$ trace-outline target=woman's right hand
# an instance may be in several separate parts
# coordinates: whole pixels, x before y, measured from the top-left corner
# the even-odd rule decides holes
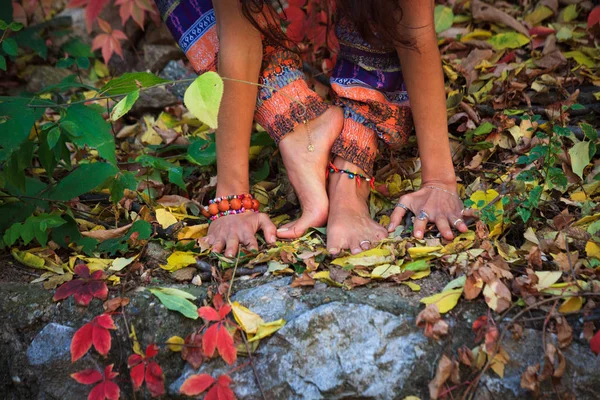
[[[200,240],[212,246],[212,251],[219,253],[224,252],[225,256],[231,258],[237,255],[240,244],[249,250],[258,251],[258,243],[256,238],[256,234],[259,229],[263,231],[266,242],[271,245],[275,243],[276,239],[276,227],[271,221],[267,214],[251,212],[246,213],[221,217],[211,223],[206,237]]]

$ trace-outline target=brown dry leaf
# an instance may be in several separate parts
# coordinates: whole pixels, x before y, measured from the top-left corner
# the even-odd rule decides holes
[[[557,337],[560,349],[567,347],[572,341],[573,339],[573,333],[572,329],[565,318],[561,317],[556,317],[556,321]]]
[[[185,346],[182,347],[181,355],[182,359],[188,362],[194,369],[198,369],[203,362],[204,358],[202,350],[202,334],[195,332],[188,336],[185,340]]]
[[[526,257],[530,268],[538,270],[542,269],[542,265],[541,252],[540,248],[537,246],[533,246],[529,252],[528,256]]]
[[[182,196],[176,195],[166,195],[155,201],[164,207],[179,207],[182,205],[186,205],[191,202],[193,202],[193,201],[189,199]]]
[[[486,266],[480,266],[477,271],[479,275],[483,281],[484,282],[488,284],[498,279],[490,267]]]
[[[590,341],[593,338],[595,330],[595,326],[593,322],[592,321],[588,321],[584,323],[583,328],[583,336],[586,340]]]
[[[428,304],[425,309],[422,310],[418,315],[416,321],[416,325],[422,329],[426,323],[434,323],[441,319],[441,315],[438,308],[437,304]]]
[[[568,209],[565,209],[558,215],[553,218],[553,222],[555,229],[561,231],[574,221],[575,217],[569,213]]]
[[[85,232],[81,232],[81,236],[89,237],[97,240],[101,242],[110,239],[121,237],[131,228],[132,224],[131,223],[126,225],[119,228],[113,229],[102,229],[91,231]]]
[[[283,250],[280,253],[281,260],[286,264],[295,264],[297,261],[297,259],[293,253]]]
[[[533,62],[539,67],[550,70],[555,69],[567,62],[567,60],[557,47],[556,44],[556,35],[549,35],[545,40],[544,44],[544,48],[542,52],[542,57]]]
[[[540,369],[540,363],[532,366],[528,366],[521,376],[520,386],[524,389],[537,393],[539,390],[539,378],[538,373]]]
[[[498,9],[479,0],[473,0],[471,3],[471,11],[474,19],[482,21],[500,24],[510,27],[528,37],[529,37],[529,33],[525,26],[519,22],[514,18],[506,13]]]
[[[510,329],[513,337],[515,340],[519,340],[523,335],[524,330],[522,326],[520,324],[516,324],[516,323],[512,325]]]
[[[196,268],[194,267],[188,267],[175,271],[171,273],[171,277],[172,277],[178,281],[189,281],[193,279],[194,275],[196,272]]]
[[[563,376],[566,366],[566,358],[563,353],[563,352],[559,350],[557,351],[558,359],[558,364],[555,369],[553,375],[553,377],[557,378],[561,378]]]
[[[458,349],[459,361],[463,364],[470,367],[472,366],[473,355],[471,350],[467,347],[464,345]]]
[[[490,325],[489,327],[488,325],[485,335],[485,341],[484,343],[486,351],[489,354],[493,353],[496,347],[499,336],[499,332],[498,328],[494,325]]]
[[[509,308],[511,304],[512,296],[509,290],[506,285],[497,278],[490,283],[486,285],[483,291],[484,297],[486,302],[490,308],[498,313],[502,312]]]
[[[331,279],[339,283],[343,283],[350,275],[350,272],[338,267],[330,266],[329,270]]]
[[[439,361],[434,379],[430,382],[428,386],[430,394],[430,398],[434,400],[439,398],[445,383],[451,375],[453,367],[453,362],[444,354]]]
[[[553,259],[555,263],[559,266],[561,271],[566,272],[570,272],[573,267],[577,264],[579,253],[578,251],[574,251],[569,254],[565,253],[560,253],[553,255]]]
[[[314,286],[316,282],[307,272],[304,272],[301,277],[296,278],[291,284],[290,286],[293,287],[310,286]]]
[[[357,276],[352,276],[350,279],[351,284],[355,287],[359,286],[363,286],[371,282],[371,279],[363,277]]]
[[[496,256],[491,262],[487,263],[487,266],[490,267],[495,274],[498,278],[502,278],[510,280],[514,279],[513,275],[510,271],[510,267],[508,263],[500,256]]]
[[[482,290],[484,284],[482,280],[477,278],[473,275],[471,275],[466,278],[464,289],[464,295],[465,299],[470,300],[477,298],[480,294]]]
[[[104,302],[103,307],[106,313],[111,313],[116,311],[119,307],[123,307],[129,304],[130,301],[129,298],[115,297]]]

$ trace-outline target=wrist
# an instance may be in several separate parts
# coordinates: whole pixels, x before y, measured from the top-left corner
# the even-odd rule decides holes
[[[233,182],[225,182],[223,183],[217,183],[217,187],[216,194],[217,197],[224,197],[234,195],[246,194],[250,194],[249,183]]]

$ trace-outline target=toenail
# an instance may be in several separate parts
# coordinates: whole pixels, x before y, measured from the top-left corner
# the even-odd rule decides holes
[[[276,238],[275,236],[271,236],[269,240],[270,240],[271,243],[275,243],[276,242]]]
[[[415,235],[416,237],[420,237],[422,234],[422,232],[420,231],[415,231]]]
[[[338,249],[336,248],[330,248],[329,251],[330,253],[334,254],[338,253]]]
[[[355,254],[357,254],[361,252],[363,250],[359,248],[355,248],[351,251]]]

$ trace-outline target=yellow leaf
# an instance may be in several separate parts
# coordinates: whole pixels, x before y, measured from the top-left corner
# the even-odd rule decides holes
[[[470,248],[474,242],[475,236],[475,231],[469,231],[456,236],[453,241],[445,246],[441,251],[442,254],[454,254],[462,252]]]
[[[133,324],[131,324],[131,327],[129,336],[132,341],[133,345],[132,346],[134,353],[135,353],[143,357],[145,357],[145,353],[143,352],[139,342],[137,338],[137,335]]]
[[[556,283],[562,276],[562,272],[558,271],[537,271],[534,273],[538,276],[539,280],[538,284],[534,287],[539,291],[545,289]]]
[[[412,259],[424,257],[428,256],[432,253],[436,252],[443,249],[443,246],[424,246],[422,247],[412,247],[407,250],[409,254]]]
[[[331,264],[342,266],[350,265],[354,266],[358,265],[367,266],[371,266],[385,263],[389,263],[393,260],[389,249],[383,248],[376,248],[351,256],[338,258],[332,261]]]
[[[475,29],[474,31],[467,34],[461,37],[460,42],[466,42],[475,39],[487,39],[491,37],[492,33],[491,32],[479,29]]]
[[[157,145],[162,143],[163,141],[162,137],[158,134],[154,128],[155,121],[153,117],[149,116],[144,116],[143,118],[146,128],[140,140],[144,144]]]
[[[171,336],[166,342],[167,346],[170,350],[174,352],[178,352],[182,351],[183,346],[185,342],[185,341],[182,337],[176,336]]]
[[[569,297],[559,308],[559,312],[562,313],[570,313],[579,311],[582,307],[583,303],[583,298],[581,297]]]
[[[81,259],[82,260],[86,263],[90,270],[90,272],[92,272],[100,270],[105,270],[115,261],[112,259],[104,259],[100,258],[88,257],[78,256],[77,258]]]
[[[587,194],[585,192],[581,191],[577,192],[575,192],[570,194],[570,196],[571,200],[575,201],[582,202],[586,201],[588,198]]]
[[[391,276],[401,273],[401,268],[397,265],[384,264],[375,268],[371,273],[371,278],[376,279],[386,279]]]
[[[108,277],[107,280],[112,282],[113,284],[113,286],[120,284],[120,277],[119,277],[115,275],[112,275]]]
[[[415,280],[421,279],[430,275],[431,274],[431,270],[429,266],[427,269],[420,271],[417,272],[410,276],[410,279]]]
[[[330,278],[330,272],[328,271],[322,271],[317,273],[312,276],[313,279],[318,280],[327,284],[331,286],[341,287],[342,285],[339,283],[335,281]]]
[[[426,304],[436,304],[438,307],[440,313],[444,314],[451,310],[456,306],[461,295],[463,291],[463,288],[459,288],[440,293],[427,297],[421,299],[420,302]]]
[[[24,251],[20,251],[14,247],[11,251],[11,253],[15,259],[22,264],[33,268],[40,269],[44,269],[45,265],[44,259],[28,252]]]
[[[164,209],[157,209],[156,212],[156,218],[159,223],[163,229],[166,229],[172,225],[178,222],[177,218],[170,212],[168,210]]]
[[[401,284],[402,284],[409,287],[412,291],[417,292],[418,292],[421,290],[421,286],[417,284],[410,282],[401,282]]]
[[[198,239],[206,236],[208,229],[208,224],[201,224],[199,225],[187,226],[180,230],[177,236],[178,240],[193,239]]]
[[[249,334],[256,334],[258,330],[259,326],[264,325],[264,320],[257,314],[253,312],[247,308],[239,304],[237,301],[232,304],[232,309],[235,319],[244,331]]]
[[[192,252],[176,251],[168,257],[167,261],[167,265],[160,265],[160,267],[168,271],[173,272],[188,266],[196,263],[196,258],[197,254]]]
[[[287,323],[283,318],[279,320],[266,323],[259,326],[256,335],[252,336],[248,341],[250,343],[261,339],[267,337],[271,335],[283,327]]]
[[[114,271],[120,271],[131,263],[138,258],[139,254],[135,256],[130,258],[125,258],[121,257],[114,259],[109,270]]]
[[[592,257],[597,259],[600,260],[600,245],[594,242],[590,241],[589,240],[586,244],[585,250],[588,257]]]

